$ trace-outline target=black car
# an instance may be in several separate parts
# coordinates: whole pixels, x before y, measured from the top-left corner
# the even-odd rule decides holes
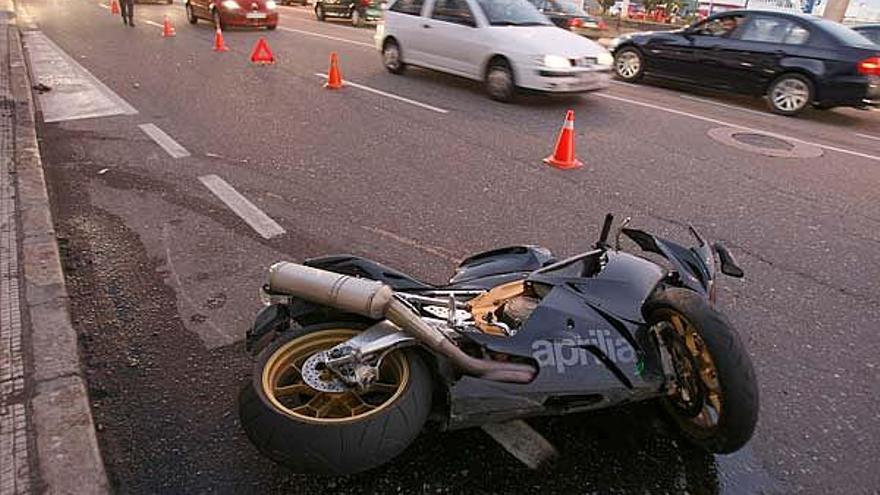
[[[851,28],[860,34],[867,38],[874,43],[880,45],[880,24],[871,24],[867,25],[856,26]]]
[[[612,44],[616,75],[625,81],[635,82],[647,74],[695,85],[766,97],[772,112],[793,116],[811,105],[825,109],[838,106],[880,106],[880,48],[858,33],[836,22],[805,15],[777,12],[741,10],[715,15],[684,29],[666,32],[639,33],[618,37]]]
[[[380,0],[317,0],[315,7],[315,15],[319,21],[324,21],[328,18],[337,18],[350,19],[352,25],[359,27],[363,25],[367,22],[377,21],[382,18],[382,9]]]
[[[578,3],[570,0],[529,0],[533,5],[558,27],[563,28],[584,36],[593,37],[598,37],[607,27],[603,20],[588,15]]]

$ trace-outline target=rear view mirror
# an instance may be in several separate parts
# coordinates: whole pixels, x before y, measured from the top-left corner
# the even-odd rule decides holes
[[[722,273],[729,276],[737,278],[741,278],[744,276],[744,272],[739,266],[733,256],[727,248],[727,247],[720,243],[715,243],[713,246],[715,250],[718,254]]]

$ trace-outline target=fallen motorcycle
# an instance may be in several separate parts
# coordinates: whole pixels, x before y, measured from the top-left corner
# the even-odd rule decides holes
[[[431,286],[377,262],[354,256],[328,256],[308,260],[302,265],[283,261],[272,266],[262,293],[266,305],[247,334],[247,348],[257,356],[253,376],[239,396],[239,418],[248,437],[264,455],[299,472],[346,474],[373,468],[391,460],[413,441],[430,418],[443,428],[455,429],[532,416],[555,415],[601,409],[639,401],[659,400],[687,440],[713,453],[729,453],[742,448],[753,435],[758,413],[758,390],[752,365],[742,341],[727,319],[715,309],[716,264],[724,274],[740,278],[744,274],[723,244],[710,245],[691,227],[697,245],[690,248],[623,225],[616,230],[614,246],[608,243],[614,217],[607,215],[595,249],[557,262],[548,250],[533,246],[516,246],[486,252],[464,259],[446,286]],[[638,256],[620,250],[621,236],[631,239],[646,255]]]

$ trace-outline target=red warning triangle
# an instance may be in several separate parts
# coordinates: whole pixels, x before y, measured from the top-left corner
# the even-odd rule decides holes
[[[265,39],[261,37],[256,44],[253,50],[250,58],[252,63],[259,64],[274,64],[275,60],[274,56],[268,44]]]

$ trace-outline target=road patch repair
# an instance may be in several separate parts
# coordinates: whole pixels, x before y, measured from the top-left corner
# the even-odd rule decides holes
[[[40,31],[25,31],[24,38],[35,84],[40,84],[49,90],[39,94],[39,102],[45,123],[118,115],[129,115],[138,114],[137,110],[101,82]]]

